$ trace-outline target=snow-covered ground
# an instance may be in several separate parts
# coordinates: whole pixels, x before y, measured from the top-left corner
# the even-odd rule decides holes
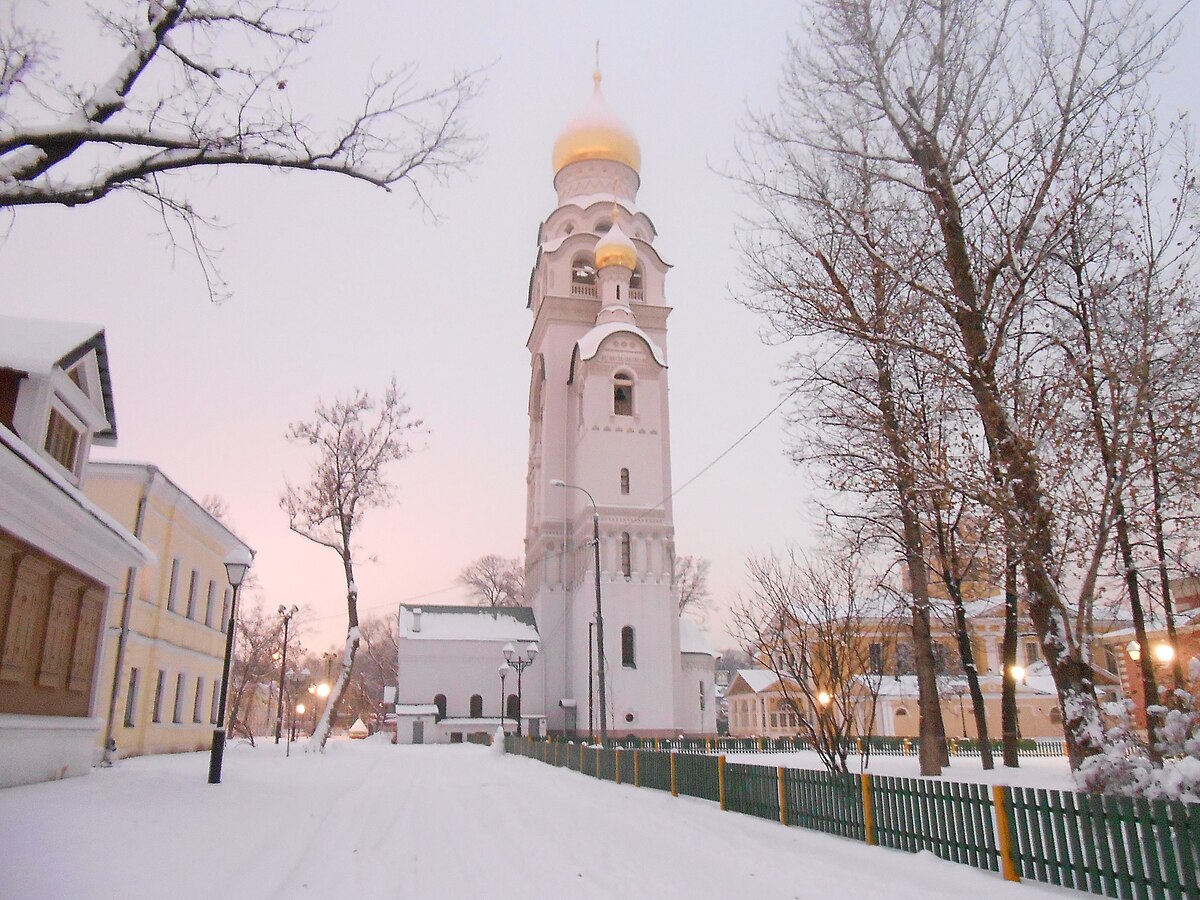
[[[223,785],[207,785],[207,753],[136,758],[77,779],[0,790],[0,898],[138,899],[145,898],[247,900],[300,897],[343,898],[554,896],[581,898],[806,898],[810,897],[1017,898],[1084,896],[1044,886],[1007,884],[998,876],[942,861],[929,854],[911,855],[718,810],[712,803],[611,783],[473,745],[399,747],[374,740],[332,740],[325,755],[283,754],[283,747],[234,745],[226,755]]]
[[[984,771],[979,757],[952,757],[950,766],[943,770],[941,780],[1073,791],[1077,789],[1065,757],[1022,757],[1018,769],[1004,768],[997,754],[995,769]],[[822,769],[823,765],[815,752],[804,752],[769,754],[727,754],[727,763],[742,763],[793,768]],[[871,755],[866,771],[873,775],[915,778],[919,776],[919,762],[916,756],[895,756]],[[851,757],[848,763],[851,772],[860,772],[859,757]]]

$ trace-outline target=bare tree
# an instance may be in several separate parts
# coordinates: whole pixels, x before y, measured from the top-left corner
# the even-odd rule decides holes
[[[362,694],[358,715],[368,721],[368,716],[374,719],[376,730],[382,725],[382,703],[384,687],[397,685],[398,649],[398,619],[393,613],[365,619],[360,626],[362,640],[359,671],[355,680]]]
[[[463,128],[463,109],[478,89],[472,74],[455,74],[444,87],[421,88],[413,65],[368,77],[360,105],[327,126],[315,125],[289,80],[319,29],[318,8],[307,0],[126,0],[96,13],[101,39],[110,56],[115,49],[119,62],[81,86],[69,83],[54,62],[57,50],[45,36],[13,15],[0,26],[0,211],[45,204],[72,206],[94,202],[116,191],[133,191],[164,216],[177,218],[212,284],[212,259],[196,230],[205,220],[173,186],[171,173],[203,167],[248,166],[336,173],[388,190],[406,184],[423,203],[422,180],[440,180],[472,160],[475,144]]]
[[[848,757],[856,751],[857,740],[871,735],[882,678],[882,666],[873,665],[871,643],[883,643],[894,631],[898,604],[888,599],[879,580],[864,576],[860,556],[852,550],[813,561],[792,549],[783,560],[773,555],[748,561],[753,597],[739,601],[733,612],[735,632],[778,677],[787,710],[797,716],[801,730],[810,740],[823,763],[831,772],[848,772]],[[864,763],[870,745],[863,744]]]
[[[1090,610],[1072,609],[1056,559],[1055,504],[1037,442],[1011,413],[1014,327],[1030,304],[1030,288],[1063,243],[1072,211],[1129,177],[1131,157],[1123,152],[1132,123],[1146,106],[1145,81],[1170,41],[1152,5],[1138,0],[1117,5],[1100,0],[1018,3],[1014,0],[912,0],[884,5],[868,0],[820,0],[808,14],[806,47],[797,46],[785,78],[781,112],[760,122],[761,130],[804,173],[818,173],[849,158],[871,166],[913,217],[906,230],[918,239],[897,254],[875,245],[876,230],[848,226],[844,231],[920,301],[923,331],[915,338],[901,331],[890,343],[929,356],[963,384],[974,406],[998,480],[994,510],[1012,537],[1029,593],[1028,612],[1058,690],[1071,766],[1100,751],[1103,737],[1087,640]]]
[[[490,553],[476,560],[460,572],[458,581],[470,589],[472,595],[479,605],[493,607],[520,607],[524,601],[524,563],[518,558],[508,558]]]
[[[411,410],[393,379],[379,402],[360,390],[330,406],[318,401],[312,421],[291,423],[287,434],[288,440],[315,448],[317,456],[308,483],[299,487],[287,484],[280,502],[287,515],[291,530],[314,543],[332,550],[340,557],[346,585],[348,624],[340,670],[309,748],[323,749],[339,702],[352,677],[355,658],[361,639],[357,603],[358,593],[354,573],[354,532],[370,509],[387,507],[394,501],[394,489],[388,477],[389,464],[404,459],[413,451],[408,438],[422,427],[422,422],[411,417]]]
[[[676,556],[673,571],[674,586],[678,596],[678,610],[680,614],[687,612],[697,619],[702,620],[707,612],[710,599],[708,584],[708,577],[711,565],[710,561],[702,557],[689,555]]]
[[[265,611],[261,602],[252,605],[242,604],[238,610],[234,653],[231,664],[228,704],[230,711],[231,733],[244,735],[254,744],[254,705],[263,703],[263,693],[272,698],[278,679],[279,662],[276,656],[282,645],[282,628],[278,617]],[[265,709],[266,719],[270,718],[270,709]],[[275,703],[282,702],[276,696]]]

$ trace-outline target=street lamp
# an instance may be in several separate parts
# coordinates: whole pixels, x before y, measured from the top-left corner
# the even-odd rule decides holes
[[[286,657],[288,642],[288,633],[291,620],[298,611],[298,607],[293,605],[289,611],[282,603],[278,609],[283,622],[283,643],[281,657],[279,692],[279,698],[275,739],[276,746],[280,741],[283,721],[283,713],[285,698],[285,687],[284,683],[286,667]]]
[[[1140,644],[1136,641],[1131,641],[1127,646],[1127,651],[1131,659],[1136,662],[1140,660],[1141,652]]]
[[[534,643],[528,644],[525,650],[525,656],[519,655],[511,643],[506,643],[502,650],[506,663],[517,671],[518,687],[517,736],[522,736],[522,672],[533,663],[539,651],[538,645]]]
[[[1174,659],[1175,651],[1173,647],[1169,644],[1164,642],[1160,642],[1153,647],[1152,652],[1156,661],[1163,663],[1169,663]]]
[[[607,746],[606,661],[605,663],[601,587],[600,521],[596,503],[590,492],[580,486],[566,483],[560,479],[553,479],[550,486],[579,490],[587,496],[593,508],[594,582],[595,586],[596,608],[595,622],[596,626],[596,647],[599,671],[599,706],[601,741],[602,746]],[[589,670],[589,681],[592,674]]]
[[[500,664],[498,668],[500,679],[501,694],[500,695],[500,713],[501,727],[503,732],[506,719],[505,702],[505,679],[512,669],[506,660]]]
[[[221,686],[219,695],[218,718],[217,726],[214,730],[211,747],[208,783],[213,784],[220,783],[226,735],[226,710],[227,692],[236,619],[236,610],[239,588],[254,558],[251,553],[245,546],[239,546],[228,555],[224,562],[229,583],[233,589],[226,632],[226,641]]]

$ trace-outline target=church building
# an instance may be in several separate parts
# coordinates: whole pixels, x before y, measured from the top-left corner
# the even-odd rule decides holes
[[[528,406],[530,425],[525,546],[526,598],[539,650],[526,676],[532,689],[521,696],[522,718],[553,733],[599,732],[599,672],[604,669],[608,732],[613,735],[666,736],[715,733],[714,657],[695,624],[680,617],[673,573],[675,558],[669,435],[666,276],[670,267],[652,246],[657,233],[649,217],[636,206],[642,156],[635,136],[604,101],[597,71],[593,97],[557,137],[552,154],[557,206],[540,227],[536,259],[529,286],[531,379]],[[481,679],[499,682],[495,667],[463,663],[463,640],[474,634],[492,636],[478,642],[478,655],[501,662],[500,631],[466,625],[463,607],[453,611],[461,634],[445,629],[444,689],[436,692],[457,722],[457,706],[485,717],[501,715],[499,684],[474,684]],[[411,609],[401,608],[397,708],[399,741],[409,742],[410,719],[429,714],[431,654],[441,656],[429,634],[413,635]],[[599,594],[603,617],[602,642],[595,626]],[[430,623],[438,608],[426,606],[417,616]],[[414,652],[422,659],[420,679],[405,672],[415,668]],[[419,730],[426,740],[439,733],[423,724]],[[482,607],[475,615],[495,617],[497,612]]]

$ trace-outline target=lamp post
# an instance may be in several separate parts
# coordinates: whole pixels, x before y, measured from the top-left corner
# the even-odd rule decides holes
[[[288,633],[291,619],[298,611],[298,607],[294,605],[288,611],[284,605],[280,605],[278,610],[283,622],[283,643],[281,657],[278,710],[275,737],[275,745],[280,742],[283,720],[283,713],[285,698],[284,683],[286,668],[286,658],[288,642]]]
[[[506,721],[505,700],[505,681],[507,676],[512,669],[506,660],[500,664],[498,668],[498,673],[500,677],[500,686],[501,690],[500,699],[500,714],[502,732]]]
[[[596,648],[599,672],[599,707],[601,742],[603,746],[607,745],[606,666],[604,650],[604,637],[602,607],[600,561],[600,526],[598,510],[593,496],[583,487],[567,483],[560,479],[554,479],[550,482],[552,486],[579,490],[587,496],[593,508],[594,583],[595,587],[596,609],[595,621],[596,627]],[[592,673],[589,668],[589,681]]]
[[[522,672],[533,663],[539,651],[538,645],[534,643],[528,644],[525,651],[525,656],[518,654],[511,643],[506,643],[502,650],[507,665],[517,670],[518,687],[517,736],[523,735],[522,722]]]
[[[594,671],[593,648],[595,623],[593,620],[589,625],[588,665],[589,674],[588,697],[589,726],[588,727],[588,742],[590,746],[594,741],[594,715],[593,706],[594,684]]]
[[[210,756],[208,783],[213,784],[220,783],[226,735],[226,710],[227,692],[236,619],[236,608],[239,589],[248,570],[252,563],[253,557],[249,550],[243,546],[239,546],[228,555],[224,562],[229,582],[232,588],[232,596],[226,633],[226,642],[218,709],[218,722],[213,734]]]

